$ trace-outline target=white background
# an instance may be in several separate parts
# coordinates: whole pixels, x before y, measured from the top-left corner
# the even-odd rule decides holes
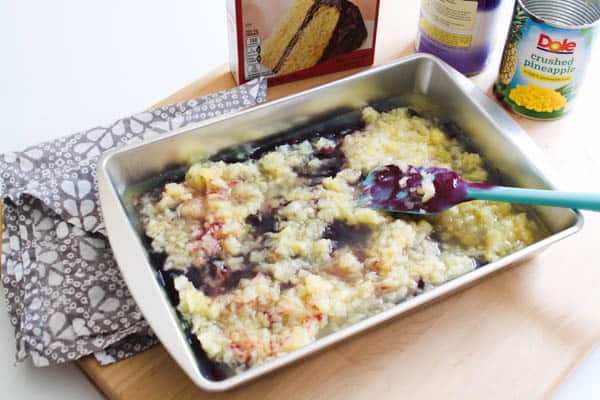
[[[143,110],[166,96],[227,61],[226,21],[224,0],[172,0],[168,1],[140,0],[105,0],[97,2],[70,0],[0,0],[0,114],[2,121],[0,132],[0,154],[80,130]],[[59,398],[63,400],[101,397],[75,366],[35,369],[28,363],[14,366],[14,339],[2,298],[0,305],[0,398],[37,399]],[[598,351],[559,390],[560,398],[597,398],[600,391],[600,351]]]

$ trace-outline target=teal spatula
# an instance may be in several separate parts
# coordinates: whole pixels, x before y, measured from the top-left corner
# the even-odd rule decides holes
[[[358,201],[359,205],[395,212],[422,214],[438,213],[463,202],[476,199],[525,204],[542,205],[600,211],[600,193],[575,193],[546,190],[525,189],[466,182],[455,172],[446,168],[388,165],[371,171],[361,184]]]

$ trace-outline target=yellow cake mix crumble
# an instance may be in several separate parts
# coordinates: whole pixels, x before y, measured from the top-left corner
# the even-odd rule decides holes
[[[448,136],[433,122],[400,108],[383,114],[367,107],[363,112],[365,128],[342,137],[312,139],[296,144],[279,146],[255,159],[233,163],[207,161],[192,165],[183,182],[167,184],[160,195],[145,194],[139,202],[146,235],[152,240],[152,251],[166,255],[164,269],[174,272],[174,284],[179,296],[178,308],[210,358],[238,370],[249,368],[313,342],[318,338],[390,307],[402,300],[473,270],[479,264],[493,261],[541,239],[546,232],[525,213],[508,204],[475,201],[462,204],[438,215],[422,217],[395,215],[359,206],[355,203],[358,182],[372,169],[390,163],[452,168],[467,180],[483,182],[488,176],[479,155],[467,152],[457,140]]]

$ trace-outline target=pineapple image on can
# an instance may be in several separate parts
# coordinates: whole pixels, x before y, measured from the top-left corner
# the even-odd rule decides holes
[[[499,74],[498,80],[500,84],[507,85],[510,83],[516,72],[517,64],[517,44],[514,42],[510,42],[506,47],[503,53]]]
[[[499,74],[498,81],[500,84],[507,85],[512,81],[517,69],[518,43],[523,37],[523,30],[526,29],[526,23],[529,18],[526,11],[517,7],[516,11],[510,26],[509,35],[503,54]]]
[[[499,99],[514,112],[533,119],[554,119],[565,115],[571,108],[571,103],[583,78],[591,53],[593,39],[599,25],[600,15],[600,0],[517,0],[502,59],[498,76],[494,89]]]

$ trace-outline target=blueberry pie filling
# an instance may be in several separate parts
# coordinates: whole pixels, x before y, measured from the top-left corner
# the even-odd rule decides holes
[[[452,168],[467,180],[485,182],[488,174],[479,155],[468,151],[453,135],[446,134],[440,125],[409,109],[401,108],[382,113],[367,107],[363,112],[364,128],[338,135],[327,135],[253,151],[246,159],[223,161],[209,159],[191,166],[183,181],[165,184],[160,193],[148,192],[137,200],[144,228],[153,252],[161,255],[161,269],[172,281],[179,311],[209,358],[236,370],[243,370],[308,344],[325,335],[389,308],[400,302],[540,240],[547,232],[524,211],[507,204],[476,201],[462,204],[438,215],[420,217],[395,215],[356,205],[359,182],[373,168],[392,163]]]

